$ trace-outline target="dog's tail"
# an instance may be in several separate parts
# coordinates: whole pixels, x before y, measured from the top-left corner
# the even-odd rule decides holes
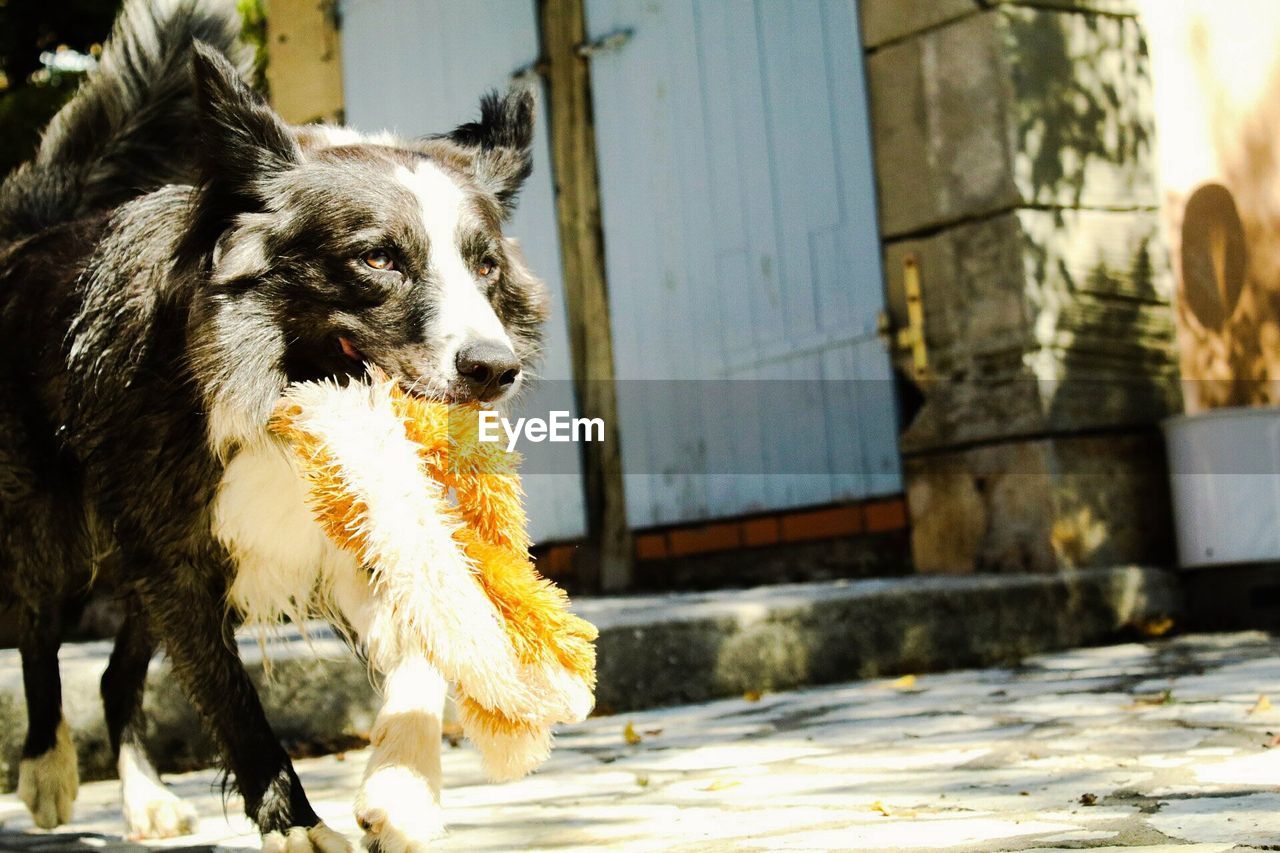
[[[244,75],[252,65],[252,52],[238,41],[241,24],[234,0],[127,0],[94,70],[48,125],[34,159],[15,170],[0,186],[0,238],[12,238],[109,208],[169,183],[184,183],[192,181],[195,115],[190,57],[192,40],[199,39],[225,54]]]

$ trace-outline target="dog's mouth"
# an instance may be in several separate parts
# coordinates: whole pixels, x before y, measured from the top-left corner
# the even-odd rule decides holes
[[[389,370],[372,359],[359,349],[349,337],[339,336],[337,340],[343,357],[357,368],[356,375],[362,377],[375,373],[393,377],[402,390],[411,395],[430,401],[448,403],[462,402],[461,398],[447,390],[443,390],[425,381],[412,381],[401,375],[397,371]]]
[[[348,359],[361,365],[366,365],[369,363],[364,355],[354,344],[350,339],[344,336],[338,336],[339,345],[343,353]]]

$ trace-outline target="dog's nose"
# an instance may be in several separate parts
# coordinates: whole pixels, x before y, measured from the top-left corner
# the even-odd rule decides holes
[[[475,399],[486,401],[499,397],[515,383],[520,373],[520,366],[515,354],[509,346],[497,340],[480,340],[463,345],[456,355],[455,364],[458,373]]]

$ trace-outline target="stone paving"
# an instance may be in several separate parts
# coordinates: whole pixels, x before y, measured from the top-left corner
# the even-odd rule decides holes
[[[452,832],[439,849],[473,851],[538,850],[1051,850],[1135,847],[1212,852],[1280,845],[1280,747],[1270,748],[1280,730],[1280,641],[1253,632],[1084,649],[1029,658],[1022,666],[868,681],[593,719],[564,730],[552,760],[534,777],[506,785],[484,784],[475,754],[465,746],[445,750],[446,804]],[[31,831],[29,819],[13,795],[0,796],[0,849],[30,851],[142,850],[121,840],[115,782],[84,785],[71,831],[50,835]],[[257,841],[233,799],[224,809],[215,773],[206,771],[169,779],[201,812],[200,834],[153,845],[190,849],[255,849]],[[348,807],[364,762],[360,753],[297,762],[320,816],[355,841],[360,837]]]

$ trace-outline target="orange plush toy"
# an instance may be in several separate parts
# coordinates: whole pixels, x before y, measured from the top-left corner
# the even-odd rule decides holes
[[[366,384],[299,383],[290,389],[276,411],[270,427],[291,446],[315,516],[332,542],[356,556],[373,591],[360,637],[375,667],[389,673],[405,655],[422,655],[457,687],[463,730],[480,749],[488,775],[499,780],[523,775],[548,756],[552,724],[583,719],[592,707],[595,678],[594,626],[569,612],[566,594],[537,573],[532,565],[516,457],[500,445],[479,441],[478,405],[449,405],[412,396],[377,372]],[[331,597],[341,601],[343,590],[332,590]]]

